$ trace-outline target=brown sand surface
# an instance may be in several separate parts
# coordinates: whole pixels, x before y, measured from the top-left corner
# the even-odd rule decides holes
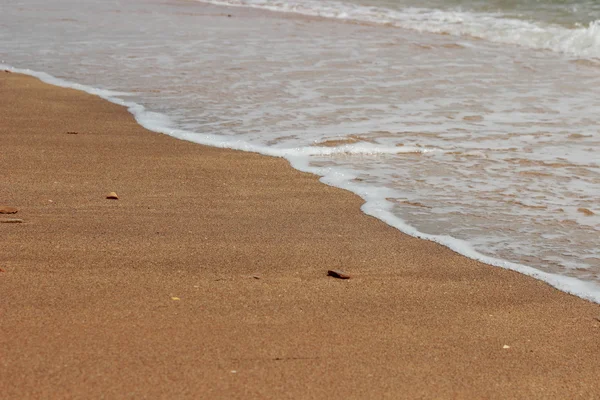
[[[85,93],[54,87],[20,74],[0,73],[0,205],[17,207],[21,224],[0,224],[0,399],[183,398],[331,398],[600,398],[600,306],[563,293],[529,277],[472,261],[436,244],[409,237],[359,211],[362,200],[351,193],[325,186],[314,176],[293,170],[283,159],[195,145],[142,129],[125,109]],[[349,281],[327,277],[327,269],[340,269],[354,275]],[[104,198],[111,190],[119,194],[119,201]]]

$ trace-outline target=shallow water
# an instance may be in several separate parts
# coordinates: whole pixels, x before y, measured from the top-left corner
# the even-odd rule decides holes
[[[317,18],[296,13],[271,13],[259,8],[209,6],[200,2],[139,0],[127,2],[26,0],[4,6],[0,18],[0,60],[7,65],[35,70],[94,87],[128,92],[122,99],[144,105],[148,111],[141,118],[146,125],[192,141],[286,157],[298,168],[321,174],[326,182],[355,191],[368,201],[364,210],[407,232],[444,243],[465,254],[532,274],[524,266],[600,284],[600,166],[599,145],[600,69],[593,59],[567,52],[534,49],[457,34],[443,35],[402,28],[400,24],[354,18]],[[600,290],[570,285],[567,289],[600,300]],[[537,277],[559,283],[542,274]],[[341,3],[328,3],[331,10]]]

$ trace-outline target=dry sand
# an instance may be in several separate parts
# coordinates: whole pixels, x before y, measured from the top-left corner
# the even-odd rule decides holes
[[[315,176],[294,171],[285,160],[191,144],[145,130],[123,108],[87,94],[44,84],[33,78],[16,74],[0,73],[0,205],[17,207],[20,224],[0,224],[0,391],[2,399],[67,398],[363,398],[600,398],[600,307],[513,272],[477,263],[438,245],[409,237],[358,211],[362,201],[355,195],[320,184]],[[327,269],[340,269],[354,275],[349,281],[327,277]],[[112,190],[119,194],[119,201],[104,198]]]

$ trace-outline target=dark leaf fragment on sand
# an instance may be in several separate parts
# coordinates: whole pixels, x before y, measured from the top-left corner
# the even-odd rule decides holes
[[[350,279],[351,276],[348,274],[342,271],[338,270],[328,270],[327,273],[327,275],[335,278],[342,279]]]

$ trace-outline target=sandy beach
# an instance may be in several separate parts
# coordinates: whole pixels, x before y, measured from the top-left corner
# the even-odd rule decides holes
[[[0,206],[17,207],[18,213],[0,215],[0,219],[23,219],[22,223],[0,223],[0,391],[2,399],[67,398],[209,398],[600,398],[600,306],[555,290],[543,282],[465,258],[437,244],[412,238],[360,212],[361,198],[319,182],[317,177],[293,170],[284,159],[196,145],[143,129],[124,108],[84,93],[45,84],[32,77],[0,72]],[[327,269],[339,269],[353,275],[348,281],[327,277]],[[114,190],[119,200],[105,199]]]

